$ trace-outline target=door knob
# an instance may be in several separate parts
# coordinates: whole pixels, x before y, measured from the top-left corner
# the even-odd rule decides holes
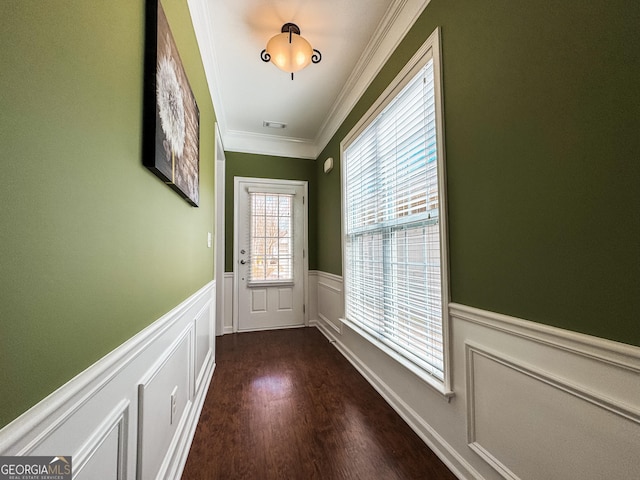
[[[247,264],[246,263],[246,261],[244,260],[240,260],[240,263],[243,265]]]

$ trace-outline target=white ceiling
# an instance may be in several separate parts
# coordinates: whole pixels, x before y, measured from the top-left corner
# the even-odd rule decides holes
[[[430,0],[188,0],[189,7],[220,129],[225,150],[313,159],[317,157],[418,16]],[[282,24],[292,22],[298,25],[303,36],[322,53],[322,61],[296,73],[293,82],[289,74],[261,60],[260,53],[270,38],[280,32]],[[288,125],[285,129],[265,128],[262,121],[282,122]]]

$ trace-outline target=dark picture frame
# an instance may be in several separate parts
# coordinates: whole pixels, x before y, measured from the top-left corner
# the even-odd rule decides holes
[[[199,142],[200,116],[198,107],[185,72],[170,28],[160,0],[146,0],[146,18],[143,147],[143,164],[194,207],[199,205]]]

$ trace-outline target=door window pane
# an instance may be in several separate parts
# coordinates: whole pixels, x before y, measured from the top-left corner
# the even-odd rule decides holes
[[[293,280],[292,273],[292,265],[293,261],[291,248],[293,232],[292,223],[292,194],[251,193],[251,228],[250,277],[249,282]]]

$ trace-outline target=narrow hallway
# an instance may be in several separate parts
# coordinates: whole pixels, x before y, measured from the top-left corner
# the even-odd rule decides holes
[[[217,365],[182,478],[190,480],[203,479],[302,479],[381,479],[390,480],[413,479],[455,479],[450,471],[316,328],[295,329],[226,335],[217,339]]]

